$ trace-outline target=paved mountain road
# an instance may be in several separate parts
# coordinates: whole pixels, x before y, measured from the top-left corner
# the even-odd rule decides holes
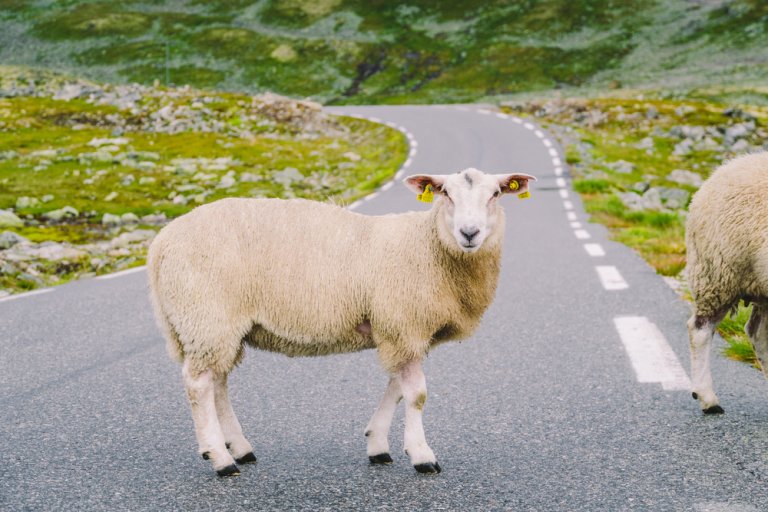
[[[369,466],[362,432],[387,383],[373,352],[300,360],[251,350],[230,381],[233,403],[260,462],[243,467],[239,478],[219,479],[198,455],[178,366],[167,358],[148,303],[145,272],[74,282],[45,293],[0,301],[0,508],[4,510],[593,510],[653,510],[754,511],[768,509],[768,386],[758,371],[716,355],[713,359],[714,380],[726,415],[703,417],[687,389],[687,307],[635,253],[609,240],[603,227],[588,224],[578,199],[569,189],[556,144],[535,126],[473,107],[349,107],[330,110],[377,118],[405,128],[417,143],[405,173],[456,171],[471,165],[488,171],[516,170],[537,175],[530,200],[506,198],[507,226],[502,273],[496,300],[473,339],[435,349],[425,364],[429,397],[425,410],[426,435],[444,470],[437,476],[417,475],[402,452],[402,407],[395,418],[391,439],[393,466]],[[360,213],[375,214],[425,208],[398,182],[355,206]]]

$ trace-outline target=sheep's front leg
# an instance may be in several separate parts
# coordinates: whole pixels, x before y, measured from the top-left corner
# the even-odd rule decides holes
[[[422,421],[422,413],[427,397],[426,381],[419,359],[408,363],[401,368],[397,376],[405,403],[405,425],[404,444],[405,452],[409,456],[414,467],[419,473],[439,473],[441,469],[433,452],[426,442]]]
[[[762,368],[764,374],[768,379],[768,304],[762,304],[754,303],[750,318],[745,327],[745,331],[749,337]]]
[[[390,455],[388,437],[395,410],[397,405],[402,398],[402,394],[399,382],[396,377],[391,377],[384,395],[381,400],[377,409],[374,413],[366,427],[365,434],[367,441],[367,452],[370,462],[374,464],[386,464],[394,462]]]
[[[695,314],[689,319],[688,326],[690,343],[692,384],[693,384],[692,394],[693,398],[698,399],[702,410],[706,414],[719,414],[724,412],[714,391],[710,366],[710,360],[712,340],[716,326],[724,317],[725,313],[712,318]]]
[[[243,434],[241,426],[233,410],[228,394],[227,374],[214,380],[215,402],[217,414],[222,430],[226,444],[237,463],[241,464],[258,462],[252,450],[252,447]]]
[[[227,450],[223,433],[218,419],[215,402],[215,388],[213,372],[209,369],[199,372],[191,369],[188,361],[184,363],[182,372],[193,418],[200,453],[204,459],[211,460],[214,468],[219,476],[234,476],[240,474],[233,458]]]

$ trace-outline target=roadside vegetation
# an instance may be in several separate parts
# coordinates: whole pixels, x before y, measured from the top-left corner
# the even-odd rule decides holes
[[[507,111],[532,116],[558,135],[566,150],[566,159],[572,172],[574,189],[580,193],[592,220],[608,227],[614,239],[633,248],[685,297],[690,299],[685,282],[685,220],[691,196],[712,171],[727,159],[748,152],[768,149],[768,89],[741,88],[737,89],[698,89],[677,94],[659,92],[584,99],[534,101],[508,104],[502,108]],[[728,356],[757,365],[752,348],[743,330],[750,309],[741,304],[737,315],[723,322],[719,329],[728,344],[725,350]]]
[[[408,146],[399,130],[355,118],[328,116],[317,104],[268,94],[251,97],[243,94],[217,93],[187,88],[165,88],[103,85],[25,69],[0,67],[0,295],[142,264],[146,247],[159,226],[197,206],[227,196],[305,198],[346,204],[370,192],[392,176],[405,158]]]

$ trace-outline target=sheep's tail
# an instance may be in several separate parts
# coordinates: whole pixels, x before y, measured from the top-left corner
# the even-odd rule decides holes
[[[155,314],[157,324],[165,338],[167,351],[171,358],[179,362],[183,362],[184,358],[184,353],[183,346],[180,339],[163,306],[159,291],[160,287],[160,278],[161,264],[164,256],[162,244],[159,234],[150,246],[147,258],[147,271],[149,282],[150,294],[150,298]]]

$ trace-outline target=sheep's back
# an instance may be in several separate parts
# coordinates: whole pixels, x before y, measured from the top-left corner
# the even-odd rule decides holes
[[[727,292],[735,296],[768,296],[768,153],[763,152],[744,156],[730,161],[716,170],[694,196],[689,209],[686,233],[688,252],[689,274],[693,294],[703,293],[702,289],[720,287],[733,288]]]

